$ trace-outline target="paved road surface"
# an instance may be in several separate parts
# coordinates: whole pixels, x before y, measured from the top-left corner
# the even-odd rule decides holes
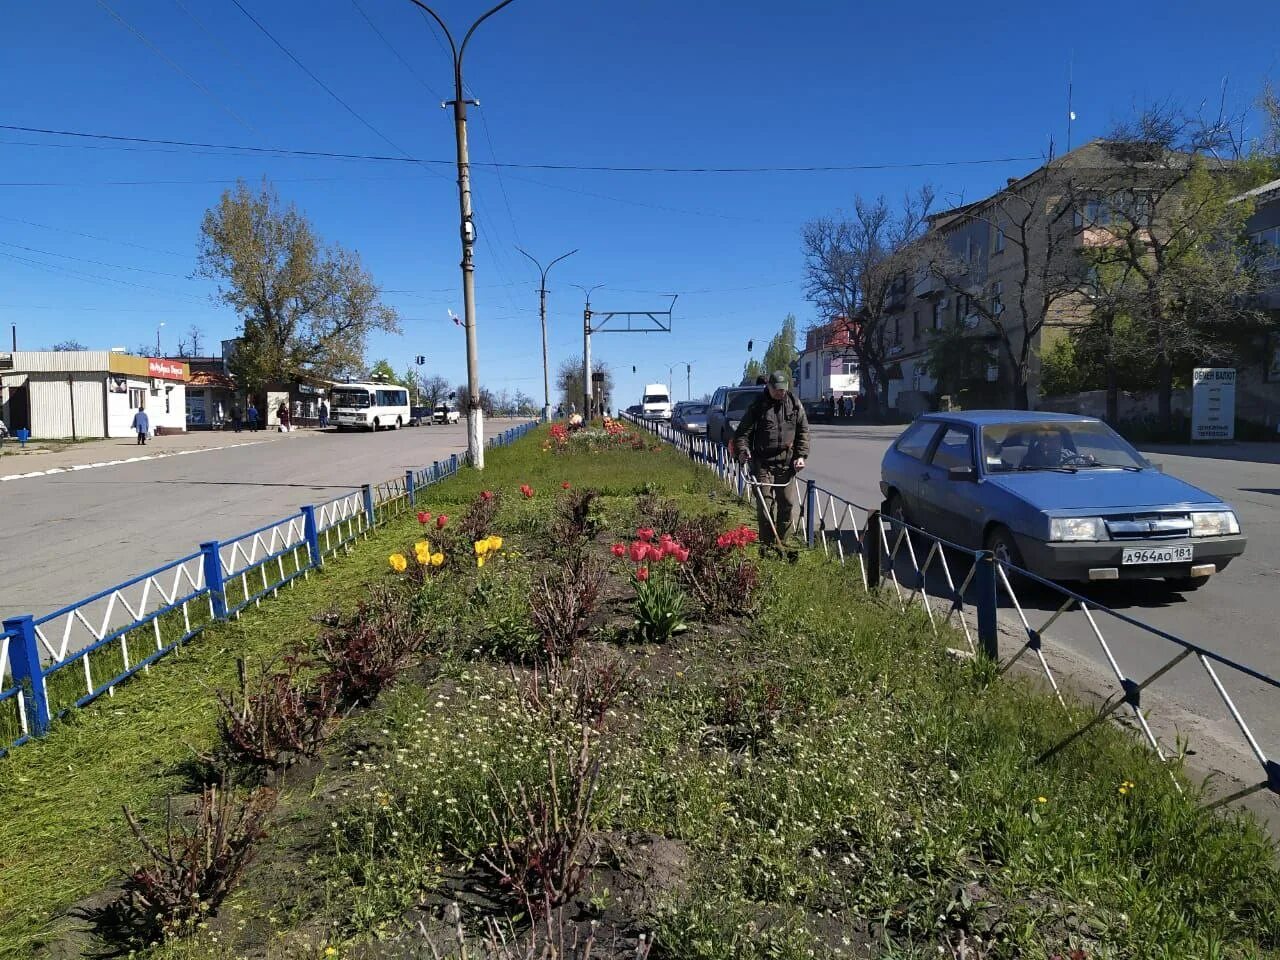
[[[7,481],[0,488],[0,618],[25,613],[40,615],[195,550],[202,540],[228,538],[364,483],[390,479],[465,449],[465,423],[371,434],[310,432],[245,434],[241,437],[266,442],[159,459]],[[141,448],[122,440],[119,451],[95,450],[90,461],[159,452],[166,447],[163,437]],[[35,458],[24,458],[24,469]],[[511,424],[494,423],[495,430]]]
[[[1158,581],[1108,583],[1082,588],[1087,597],[1275,677],[1280,675],[1280,473],[1272,447],[1214,448],[1217,457],[1166,448],[1146,453],[1166,471],[1214,493],[1235,506],[1249,541],[1247,552],[1197,593],[1175,594]],[[1254,776],[1246,745],[1203,670],[1190,659],[1158,681],[1159,699],[1144,700],[1144,705],[1163,712],[1206,758],[1226,744],[1237,753],[1237,763],[1225,765],[1229,772]],[[812,456],[805,476],[851,500],[873,507],[879,505],[879,463],[884,450],[902,428],[818,425],[813,428]],[[1081,614],[1071,614],[1052,626],[1046,634],[1060,645],[1058,663],[1083,686],[1096,689],[1107,665],[1100,647]],[[1135,679],[1143,679],[1177,652],[1169,644],[1113,619],[1098,623],[1125,673]],[[1224,682],[1271,759],[1280,759],[1280,691],[1224,677]],[[1046,595],[1028,597],[1042,624],[1059,602]],[[1001,649],[1013,650],[1017,639],[1010,634]],[[1249,459],[1223,459],[1223,453]]]

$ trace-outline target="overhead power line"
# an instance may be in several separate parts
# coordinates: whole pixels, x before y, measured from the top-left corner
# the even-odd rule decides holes
[[[674,166],[628,166],[565,164],[528,162],[497,162],[471,161],[472,166],[514,169],[617,173],[729,174],[804,173],[827,173],[990,165],[1007,163],[1043,161],[1039,154],[988,158],[801,166],[724,166],[708,167]],[[443,165],[453,166],[455,159],[425,159],[408,156],[395,156],[215,143],[94,133],[6,124],[0,124],[0,130],[4,130],[96,140],[204,149],[211,149],[312,158]]]

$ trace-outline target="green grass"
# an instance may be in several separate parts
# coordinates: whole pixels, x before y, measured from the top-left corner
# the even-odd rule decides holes
[[[856,571],[813,553],[796,565],[766,564],[761,612],[729,631],[697,625],[665,647],[628,645],[608,630],[591,648],[596,656],[620,657],[638,671],[598,747],[604,760],[593,825],[614,835],[660,834],[688,855],[685,883],[664,890],[636,922],[658,933],[667,957],[935,956],[977,930],[990,941],[988,957],[1044,959],[1080,946],[1089,958],[1280,957],[1280,876],[1273,846],[1250,820],[1197,811],[1196,801],[1123,730],[1104,726],[1042,765],[1033,758],[1073,727],[1054,701],[1022,683],[995,679],[988,665],[950,658],[922,615],[861,592]],[[495,841],[491,811],[501,791],[545,780],[545,750],[569,751],[576,731],[524,710],[508,668],[485,654],[520,605],[510,592],[549,563],[550,505],[564,480],[606,490],[600,513],[611,537],[623,537],[636,521],[636,494],[659,492],[690,512],[734,506],[706,474],[672,453],[615,451],[575,457],[541,453],[536,434],[531,442],[490,452],[485,474],[466,473],[425,493],[422,508],[457,515],[481,488],[502,492],[503,560],[433,581],[413,602],[434,640],[427,662],[345,726],[314,781],[289,792],[268,849],[223,913],[238,919],[152,953],[167,960],[316,956],[323,946],[363,943],[361,957],[384,956],[370,937],[395,940],[404,914]],[[134,850],[117,812],[121,803],[152,811],[183,781],[179,765],[211,742],[216,714],[212,691],[231,682],[236,652],[267,656],[315,629],[307,619],[334,603],[354,604],[366,583],[386,577],[386,553],[412,539],[418,525],[406,516],[343,560],[235,624],[216,627],[177,658],[0,767],[0,956],[29,956],[50,914],[115,881]],[[521,482],[537,489],[532,501],[519,497]],[[476,595],[477,577],[495,585]]]

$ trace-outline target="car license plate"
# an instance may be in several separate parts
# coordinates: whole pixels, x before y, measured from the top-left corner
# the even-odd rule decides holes
[[[1161,564],[1190,562],[1193,558],[1193,546],[1169,546],[1165,547],[1124,548],[1122,555],[1122,565],[1151,564]]]

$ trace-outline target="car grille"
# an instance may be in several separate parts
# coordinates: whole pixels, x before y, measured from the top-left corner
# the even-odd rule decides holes
[[[1145,512],[1110,516],[1104,518],[1111,540],[1152,540],[1185,538],[1191,534],[1192,523],[1188,514],[1184,512]]]

